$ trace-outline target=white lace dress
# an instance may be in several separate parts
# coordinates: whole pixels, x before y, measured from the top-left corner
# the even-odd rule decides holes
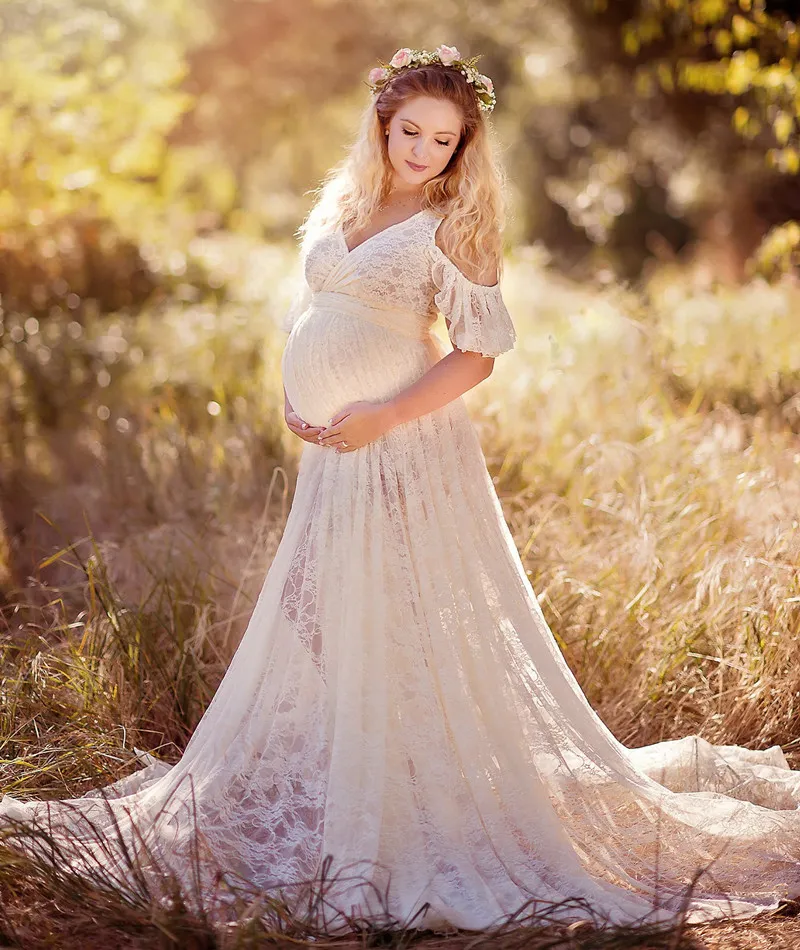
[[[191,881],[188,853],[193,841],[228,874],[268,888],[314,879],[329,855],[330,903],[429,926],[484,928],[528,902],[560,902],[552,916],[566,920],[590,917],[621,923],[676,917],[695,872],[704,867],[689,907],[689,921],[756,913],[800,892],[800,773],[790,770],[779,746],[758,752],[687,737],[638,749],[625,749],[592,711],[548,628],[507,527],[477,438],[461,398],[347,454],[307,442],[303,447],[294,500],[282,538],[242,641],[216,694],[177,765],[158,762],[91,796],[51,803],[2,798],[0,816],[51,819],[63,825],[59,839],[69,862],[80,871],[103,853],[88,817],[117,855],[116,837],[136,849],[131,821],[184,880]],[[290,403],[307,422],[325,424],[335,410],[355,399],[384,400],[419,378],[445,351],[429,330],[440,310],[458,347],[496,356],[513,347],[516,336],[499,288],[472,284],[435,245],[436,216],[426,210],[373,236],[348,252],[341,229],[310,241],[303,254],[305,281],[287,317],[282,369]],[[302,892],[284,886],[285,899]]]

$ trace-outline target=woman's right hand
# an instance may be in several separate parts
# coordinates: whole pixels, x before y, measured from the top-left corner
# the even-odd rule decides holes
[[[285,420],[288,427],[291,431],[305,441],[317,443],[317,436],[324,430],[325,426],[316,426],[306,423],[293,409],[285,408]]]

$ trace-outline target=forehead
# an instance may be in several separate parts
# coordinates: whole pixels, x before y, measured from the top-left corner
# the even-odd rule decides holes
[[[460,131],[462,123],[461,111],[451,101],[424,96],[411,99],[402,104],[397,111],[394,118],[398,121],[405,119],[410,121],[425,129],[438,133],[450,132],[457,135]]]

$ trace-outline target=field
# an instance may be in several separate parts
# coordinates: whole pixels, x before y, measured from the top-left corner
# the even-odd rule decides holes
[[[793,278],[725,287],[678,263],[661,265],[639,285],[573,283],[549,270],[540,246],[510,252],[503,289],[520,336],[516,350],[497,359],[493,375],[466,397],[521,557],[555,637],[593,706],[619,739],[632,747],[697,732],[710,741],[761,749],[779,743],[793,766],[800,769],[800,530],[800,336],[796,331],[800,288]],[[202,289],[187,270],[172,292],[136,308],[44,321],[6,312],[0,325],[0,688],[0,784],[17,797],[71,797],[134,770],[134,746],[175,761],[222,677],[249,616],[288,513],[300,444],[283,424],[278,320],[292,290],[293,248],[231,240],[193,242],[194,261],[210,278]],[[302,942],[325,943],[271,910],[271,924],[216,936],[203,920],[178,903],[171,915],[83,885],[54,868],[32,867],[6,848],[0,856],[0,939],[3,945],[33,947],[250,947]],[[770,918],[740,927],[723,923],[662,934],[596,932],[590,927],[427,938],[428,946],[629,947],[790,947],[800,940],[795,920]],[[412,943],[420,936],[365,931],[363,945]]]

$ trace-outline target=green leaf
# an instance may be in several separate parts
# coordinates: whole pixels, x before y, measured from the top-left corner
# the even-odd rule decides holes
[[[773,121],[773,128],[777,141],[782,144],[786,144],[790,137],[794,127],[794,118],[788,113],[781,111]]]

